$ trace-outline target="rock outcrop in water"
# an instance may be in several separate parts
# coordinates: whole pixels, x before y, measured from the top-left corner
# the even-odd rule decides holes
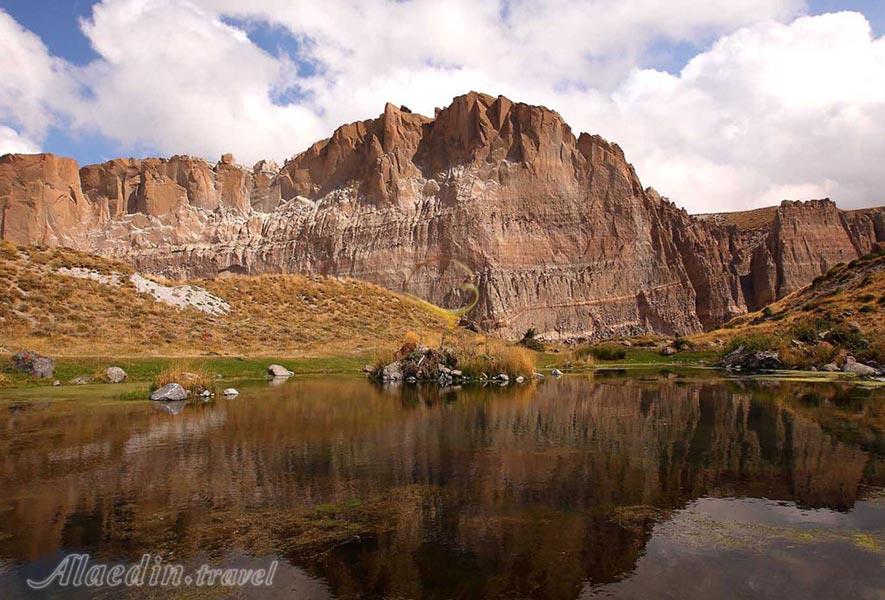
[[[471,298],[458,286],[470,279],[480,293],[473,315],[485,328],[516,337],[531,326],[546,338],[579,337],[597,338],[652,332],[684,334],[715,326],[797,289],[835,264],[857,258],[885,239],[885,209],[842,212],[830,201],[786,202],[749,228],[716,216],[692,217],[642,184],[620,148],[592,134],[575,135],[561,117],[551,110],[473,92],[457,98],[432,119],[388,104],[379,118],[347,124],[279,168],[264,160],[248,170],[226,155],[215,165],[190,157],[115,160],[77,170],[74,161],[49,155],[0,157],[0,204],[2,237],[19,243],[58,244],[133,261],[139,269],[179,278],[237,273],[300,272],[357,277],[445,305],[463,305]]]

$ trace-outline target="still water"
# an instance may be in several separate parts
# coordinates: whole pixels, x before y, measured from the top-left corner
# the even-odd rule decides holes
[[[859,389],[846,384],[712,379],[661,373],[644,376],[568,376],[531,385],[457,390],[381,388],[358,378],[295,379],[275,388],[264,382],[241,383],[239,398],[173,405],[87,399],[0,400],[0,598],[60,597],[419,598],[885,598],[885,392]],[[273,587],[254,588],[82,590],[55,586],[38,593],[27,589],[25,579],[46,577],[66,554],[87,551],[95,561],[135,563],[145,552],[187,565],[262,566],[279,561]]]

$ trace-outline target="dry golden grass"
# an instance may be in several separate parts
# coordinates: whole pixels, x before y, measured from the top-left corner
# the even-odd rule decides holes
[[[589,367],[596,364],[596,359],[593,354],[589,351],[589,347],[584,347],[569,352],[565,361],[565,364],[569,367]]]
[[[189,362],[184,361],[175,364],[165,369],[156,376],[152,383],[152,389],[156,389],[161,387],[170,383],[177,383],[193,394],[198,394],[204,390],[211,390],[214,385],[215,378],[213,374],[201,367]]]
[[[722,222],[726,224],[734,225],[741,230],[749,230],[758,228],[772,223],[775,219],[777,209],[776,205],[752,210],[723,213],[719,215]]]
[[[0,387],[7,385],[10,385],[12,382],[10,376],[5,373],[1,372],[0,373]]]
[[[413,331],[408,331],[403,337],[403,343],[411,343],[418,344],[422,342],[420,335]]]
[[[490,376],[500,373],[505,373],[512,376],[522,375],[529,378],[535,370],[537,354],[529,349],[495,338],[459,334],[446,337],[443,345],[450,350],[458,360],[458,368],[467,375],[477,377],[484,373]]]
[[[193,308],[179,309],[137,293],[126,277],[133,270],[126,264],[65,249],[41,249],[4,243],[0,248],[0,345],[8,350],[27,348],[54,355],[151,355],[155,356],[244,355],[326,356],[363,352],[382,345],[390,346],[411,330],[426,343],[438,342],[443,331],[454,326],[454,317],[428,303],[357,280],[293,275],[238,276],[224,279],[188,282],[203,287],[228,302],[232,310],[224,316],[212,316]],[[102,273],[122,273],[124,284],[118,287],[57,274],[57,268],[75,266],[94,269]]]
[[[433,336],[434,342],[428,343],[428,338],[419,336],[413,332],[409,332],[403,337],[402,341],[391,346],[382,346],[374,352],[373,370],[375,371],[393,362],[399,349],[405,344],[422,344],[428,347],[437,348],[447,351],[457,359],[456,368],[462,371],[466,376],[478,378],[483,374],[492,376],[503,373],[513,376],[531,377],[535,370],[538,354],[530,349],[500,339],[487,337],[462,330],[452,329],[439,336]]]

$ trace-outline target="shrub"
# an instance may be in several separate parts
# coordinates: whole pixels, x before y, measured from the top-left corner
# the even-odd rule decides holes
[[[858,353],[857,358],[864,360],[871,360],[880,365],[885,364],[885,335],[877,335],[872,338],[866,348],[862,351]]]
[[[493,348],[489,355],[490,361],[490,371],[493,373],[506,373],[510,375],[519,375],[530,376],[533,374],[535,365],[534,357],[529,350],[520,347],[504,345],[500,345],[496,348]]]
[[[868,342],[864,338],[861,332],[854,328],[841,324],[833,327],[825,336],[826,341],[845,348],[853,352],[859,352],[867,348]]]
[[[590,353],[591,347],[586,345],[585,347],[581,347],[573,351],[567,365],[569,367],[574,365],[589,366],[595,364],[595,357]]]
[[[633,345],[637,347],[654,347],[659,345],[663,337],[656,335],[643,335],[641,336],[635,336],[630,339]]]
[[[836,352],[835,348],[832,345],[824,343],[814,345],[810,350],[811,363],[807,366],[815,365],[814,366],[826,364],[834,359]]]
[[[749,352],[757,352],[769,350],[777,350],[781,345],[780,340],[774,336],[762,333],[749,333],[751,334],[742,335],[732,338],[722,351],[723,355],[727,354],[742,346]]]
[[[18,251],[17,246],[13,243],[7,240],[3,240],[0,244],[0,257],[7,259],[13,260],[18,258]]]
[[[407,331],[403,337],[403,343],[409,343],[417,345],[422,341],[419,335],[413,331]]]
[[[828,277],[836,273],[841,270],[846,266],[844,262],[839,262],[831,267],[826,273],[825,275]]]
[[[819,334],[822,330],[823,320],[817,320],[815,321],[800,321],[795,323],[791,329],[791,334],[793,338],[806,343],[815,343],[819,341]]]
[[[766,306],[761,310],[763,317],[767,318],[771,318],[773,314],[773,311],[770,306]]]
[[[509,344],[501,340],[484,338],[469,338],[464,337],[449,341],[447,350],[457,358],[457,368],[463,371],[466,376],[479,377],[483,372],[489,376],[500,373],[505,373],[512,376],[520,375],[531,376],[535,369],[535,356],[533,352],[523,347]]]
[[[619,344],[609,343],[604,343],[593,346],[590,346],[587,351],[596,359],[609,361],[614,360],[620,360],[626,358],[626,349]]]
[[[803,369],[807,367],[808,361],[806,357],[800,352],[794,348],[787,346],[783,346],[778,351],[778,358],[783,364],[790,368],[794,368]]]
[[[784,344],[778,351],[778,357],[786,366],[803,369],[808,369],[813,366],[817,366],[825,364],[831,361],[836,353],[835,347],[827,343],[822,343],[802,348],[798,348]]]
[[[388,349],[380,350],[375,353],[372,365],[372,374],[380,374],[381,369],[394,361],[394,352]]]
[[[544,344],[536,338],[536,331],[534,328],[530,328],[524,333],[523,337],[519,342],[520,345],[535,351],[544,351]]]
[[[677,350],[682,351],[690,350],[694,347],[694,343],[682,337],[678,337],[674,340],[673,345]]]

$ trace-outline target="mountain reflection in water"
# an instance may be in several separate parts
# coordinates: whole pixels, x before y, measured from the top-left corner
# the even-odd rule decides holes
[[[265,592],[298,597],[545,598],[741,595],[799,597],[827,595],[881,598],[885,510],[882,487],[885,482],[885,394],[841,384],[709,380],[671,376],[568,377],[530,385],[441,391],[435,388],[380,388],[358,378],[301,379],[277,387],[243,384],[239,398],[189,404],[178,412],[157,410],[147,403],[80,404],[76,401],[0,405],[0,598],[25,596],[24,573],[46,573],[62,553],[83,551],[115,560],[137,560],[143,552],[162,553],[179,561],[226,563],[238,557],[281,557],[285,562],[282,588]]]

